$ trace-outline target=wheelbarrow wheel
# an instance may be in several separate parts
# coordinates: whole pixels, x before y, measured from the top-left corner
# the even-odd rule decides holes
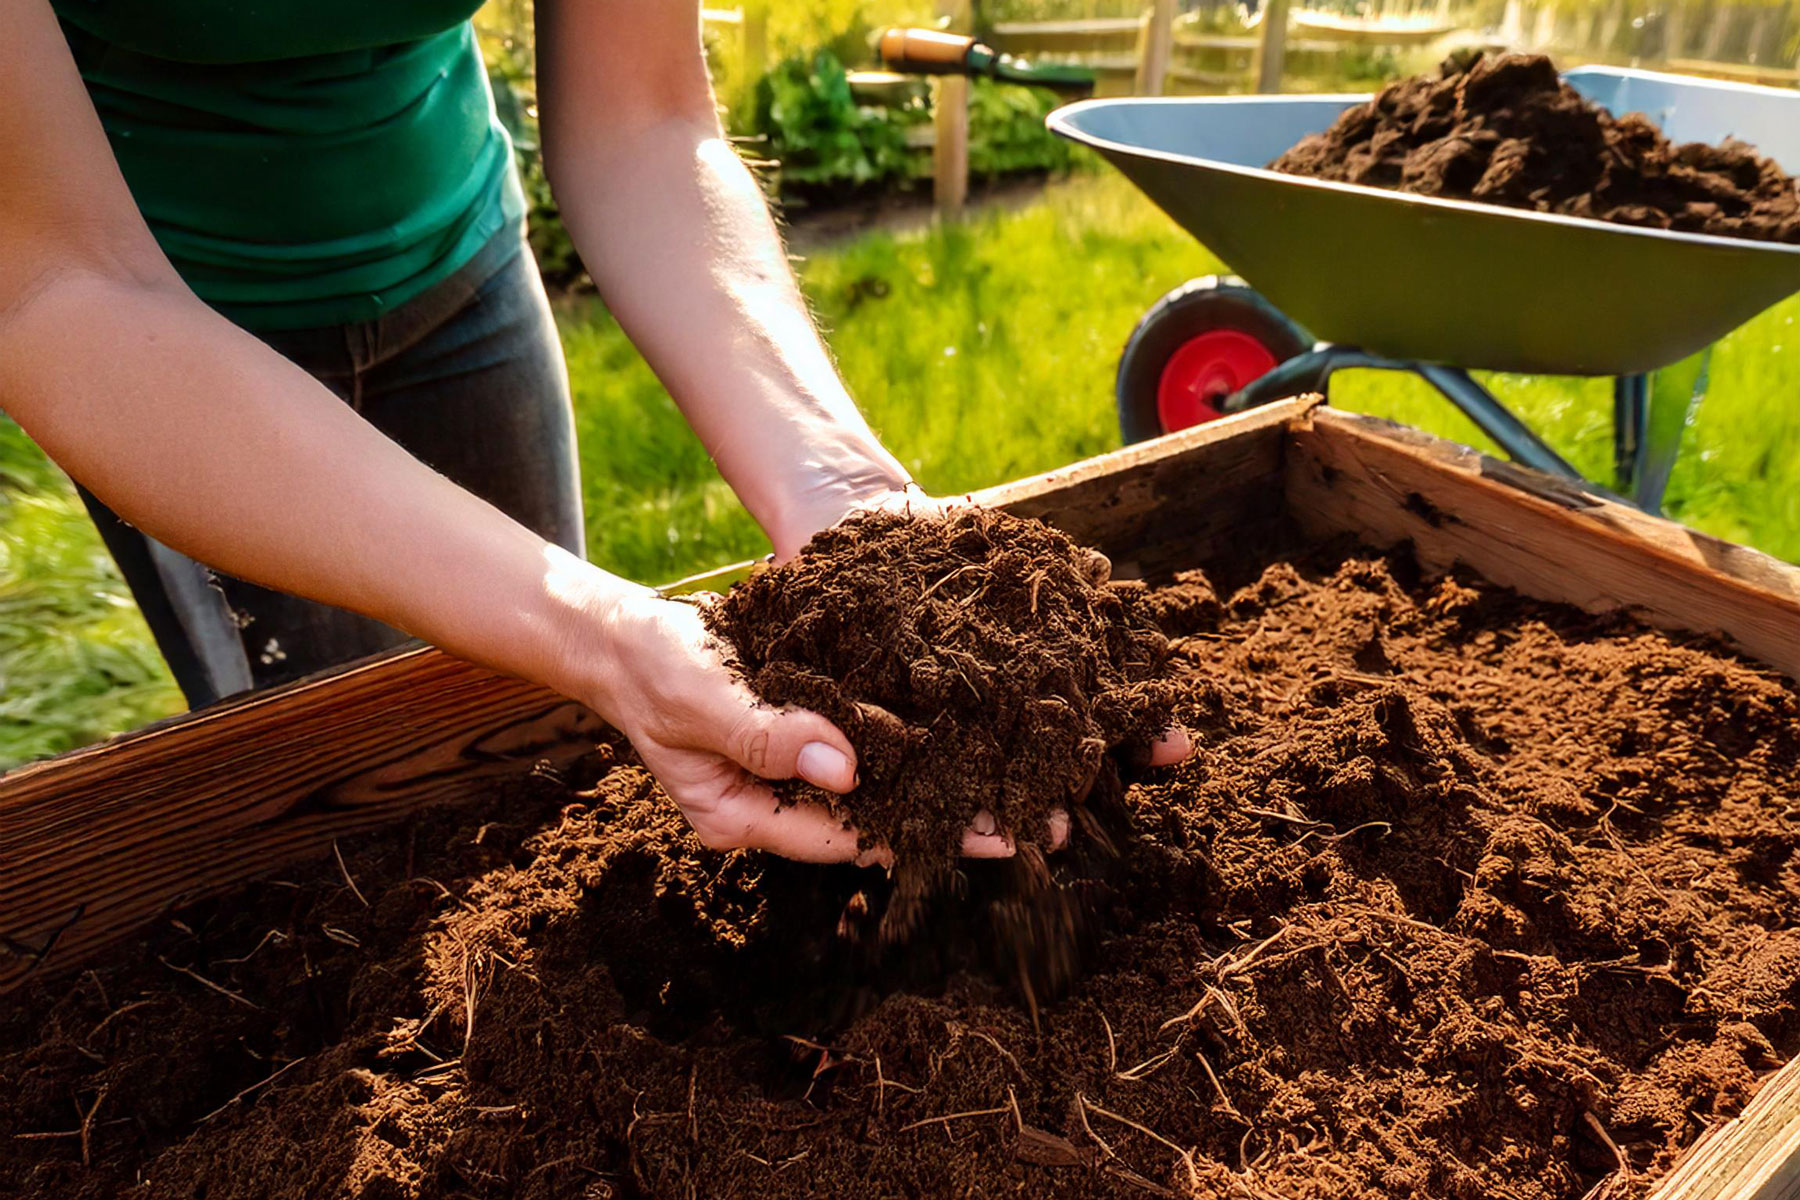
[[[1208,276],[1187,282],[1164,296],[1139,320],[1120,357],[1116,385],[1116,401],[1123,440],[1129,444],[1223,417],[1220,401],[1279,364],[1313,348],[1313,339],[1258,293],[1234,277]]]

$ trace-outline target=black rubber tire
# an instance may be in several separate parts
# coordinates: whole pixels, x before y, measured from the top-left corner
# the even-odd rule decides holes
[[[1147,311],[1129,337],[1119,361],[1115,391],[1119,423],[1124,442],[1130,444],[1165,434],[1158,412],[1158,390],[1166,364],[1190,340],[1211,330],[1228,329],[1249,335],[1263,344],[1279,364],[1313,348],[1314,338],[1236,276],[1209,276],[1191,280],[1168,293]]]

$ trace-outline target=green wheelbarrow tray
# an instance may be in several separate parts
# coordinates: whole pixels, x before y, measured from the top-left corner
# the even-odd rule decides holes
[[[1265,165],[1367,95],[1102,99],[1074,103],[1050,114],[1051,130],[1097,150],[1205,246],[1317,338],[1377,355],[1467,368],[1574,375],[1628,375],[1649,372],[1690,356],[1800,287],[1800,246],[1640,228],[1293,176],[1266,170]],[[1612,111],[1642,111],[1682,141],[1744,137],[1791,172],[1800,171],[1800,91],[1752,87],[1638,71],[1586,68],[1565,74],[1571,84]]]

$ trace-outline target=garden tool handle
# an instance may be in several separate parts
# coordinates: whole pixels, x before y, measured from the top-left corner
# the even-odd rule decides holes
[[[879,41],[879,54],[885,66],[896,72],[924,74],[960,74],[966,72],[970,53],[978,44],[973,37],[929,29],[896,27],[884,31]]]

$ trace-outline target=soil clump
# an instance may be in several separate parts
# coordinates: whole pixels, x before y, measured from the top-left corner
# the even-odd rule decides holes
[[[772,704],[806,707],[838,723],[858,750],[859,786],[841,797],[796,780],[776,785],[782,799],[827,803],[858,828],[865,842],[890,846],[903,872],[946,876],[957,861],[964,832],[984,810],[1014,842],[1046,847],[1051,813],[1061,809],[1083,819],[1083,806],[1105,771],[1104,793],[1118,790],[1110,752],[1146,748],[1170,722],[1174,692],[1164,677],[1168,641],[1141,607],[1139,591],[1106,585],[1106,562],[1048,524],[971,507],[939,520],[881,512],[862,513],[815,537],[796,557],[737,584],[707,616],[754,692]]]
[[[1307,137],[1269,165],[1278,172],[1660,229],[1800,244],[1800,190],[1791,176],[1743,142],[1674,144],[1641,112],[1613,117],[1562,81],[1548,57],[1508,54],[1452,57],[1437,72],[1391,83],[1368,102],[1345,111],[1327,131]]]
[[[1080,973],[1029,1011],[994,958],[1015,863],[966,863],[921,934],[876,962],[839,932],[882,913],[894,887],[880,870],[818,867],[701,848],[623,746],[604,746],[567,778],[533,778],[343,847],[344,856],[179,912],[93,970],[32,985],[0,1005],[0,1195],[19,1200],[664,1200],[866,1196],[1100,1198],[1305,1196],[1544,1200],[1640,1197],[1696,1137],[1741,1109],[1761,1079],[1800,1049],[1800,697],[1792,684],[1707,642],[1518,597],[1470,577],[1422,575],[1406,557],[1351,551],[1272,568],[1229,596],[1192,572],[1163,587],[1112,586],[1171,639],[1178,712],[1198,751],[1099,804],[1131,818],[1110,858],[1080,837],[1046,866],[1100,918]]]

